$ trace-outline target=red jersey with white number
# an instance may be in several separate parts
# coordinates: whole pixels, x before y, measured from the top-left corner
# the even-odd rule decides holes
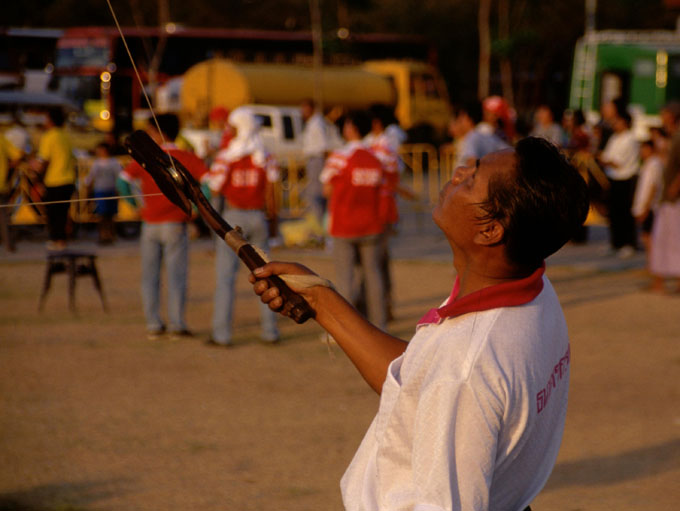
[[[219,153],[211,167],[209,176],[207,176],[211,189],[218,192],[225,197],[231,207],[248,210],[261,210],[265,209],[267,182],[274,183],[278,178],[278,168],[274,159],[269,156],[259,158],[254,155],[246,155],[231,161],[223,157]]]
[[[363,141],[375,155],[383,166],[385,179],[381,199],[381,215],[387,224],[396,224],[398,220],[398,209],[395,195],[399,180],[399,158],[397,148],[393,146],[392,141],[383,131],[380,135],[369,134]]]
[[[143,221],[149,223],[182,222],[188,221],[190,217],[163,195],[152,195],[143,198],[143,204],[139,211]],[[173,144],[164,144],[161,148],[178,160],[198,181],[208,170],[201,159],[193,153],[179,148]],[[161,194],[160,190],[149,173],[142,168],[136,161],[131,161],[120,174],[121,178],[131,183],[135,181],[140,182],[142,194]]]
[[[332,236],[348,238],[378,234],[383,231],[384,222],[380,214],[380,199],[384,176],[382,165],[375,155],[359,142],[350,142],[341,149],[332,153],[327,160],[320,177],[321,183],[331,183],[332,189],[329,203],[330,221],[329,231]]]

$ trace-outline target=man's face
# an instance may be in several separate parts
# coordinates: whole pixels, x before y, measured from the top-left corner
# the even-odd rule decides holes
[[[536,120],[538,124],[547,126],[553,123],[553,119],[552,113],[549,108],[544,107],[540,107],[536,113]]]
[[[350,120],[346,120],[343,125],[343,131],[342,129],[343,138],[348,141],[358,140],[362,138],[361,137],[358,130],[354,124]]]
[[[313,107],[307,103],[303,103],[301,106],[301,114],[304,121],[308,120],[313,115],[314,111],[313,112]]]
[[[456,116],[454,121],[455,125],[455,130],[458,136],[463,136],[473,129],[476,126],[468,114],[463,111]]]
[[[510,149],[489,154],[470,166],[461,166],[456,169],[452,178],[445,186],[440,194],[438,203],[432,214],[435,222],[443,232],[452,245],[462,247],[470,245],[480,224],[479,218],[485,214],[480,205],[488,199],[488,185],[493,176],[502,176],[510,177],[514,170],[516,163],[514,151]]]
[[[607,102],[602,105],[601,110],[601,115],[603,119],[608,122],[613,122],[617,116],[617,110],[615,104],[612,102]]]

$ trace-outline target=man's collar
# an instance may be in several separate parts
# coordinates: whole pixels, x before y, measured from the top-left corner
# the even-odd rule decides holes
[[[523,305],[533,300],[543,290],[543,275],[545,271],[545,263],[528,277],[499,284],[482,289],[458,299],[460,283],[457,276],[452,293],[444,305],[439,308],[434,308],[427,312],[418,322],[417,327],[432,324],[437,324],[447,318],[459,316],[471,312],[477,312],[497,308]]]

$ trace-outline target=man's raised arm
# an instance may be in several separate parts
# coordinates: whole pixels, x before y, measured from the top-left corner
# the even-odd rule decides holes
[[[254,285],[254,290],[272,310],[278,310],[284,305],[277,288],[270,288],[265,280],[256,280],[273,275],[280,275],[286,281],[290,288],[304,297],[316,313],[316,321],[333,337],[350,359],[370,386],[380,395],[390,362],[403,353],[408,344],[403,340],[387,334],[370,323],[360,314],[338,293],[332,288],[321,284],[322,280],[306,267],[292,263],[272,262],[253,271],[249,279]],[[285,277],[296,275],[316,277],[320,283],[312,281],[310,287]]]

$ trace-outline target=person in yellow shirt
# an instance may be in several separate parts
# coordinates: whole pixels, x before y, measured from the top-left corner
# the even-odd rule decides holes
[[[61,109],[53,109],[48,112],[47,130],[41,139],[39,144],[37,170],[42,176],[42,180],[45,187],[45,202],[65,201],[70,199],[75,189],[76,173],[76,163],[71,144],[63,127],[64,117]],[[69,207],[69,203],[46,204],[48,234],[49,240],[47,249],[60,250],[66,248],[66,227]]]
[[[10,210],[4,207],[8,202],[9,196],[11,192],[11,185],[13,170],[16,163],[22,158],[22,152],[6,139],[4,135],[0,133],[0,235],[8,251],[14,251],[14,245],[10,231]]]

